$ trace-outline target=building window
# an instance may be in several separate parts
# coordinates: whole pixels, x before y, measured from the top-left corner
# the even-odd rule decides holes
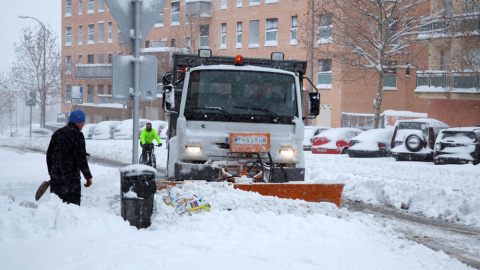
[[[82,15],[82,0],[79,0],[78,5],[79,10],[78,11],[78,15]]]
[[[94,64],[94,54],[88,54],[87,59],[87,63],[90,64]]]
[[[158,17],[157,17],[154,27],[158,28],[159,27],[163,27],[163,13],[162,11]]]
[[[104,86],[105,85],[101,84],[99,85],[98,86],[98,90],[97,88],[98,95],[103,95],[104,93]]]
[[[113,58],[112,53],[108,53],[108,64],[112,64]]]
[[[79,25],[78,30],[78,45],[82,45],[82,32],[83,28],[82,30],[82,25]]]
[[[71,56],[66,56],[65,63],[65,74],[71,74],[72,67]]]
[[[256,6],[260,5],[260,0],[250,0],[250,4],[248,5],[252,6]]]
[[[199,46],[202,48],[208,48],[209,44],[209,25],[200,25],[200,35]]]
[[[277,46],[277,42],[278,24],[278,19],[274,18],[275,19],[267,19],[266,22],[266,35],[265,46]]]
[[[257,20],[253,20],[249,22],[249,48],[258,48],[259,46],[259,21]]]
[[[98,10],[99,14],[100,12],[104,12],[104,2],[105,4],[104,0],[99,0],[98,3]]]
[[[171,3],[171,25],[179,25],[180,19],[180,2],[173,2],[175,3]]]
[[[223,9],[227,9],[227,0],[221,0],[221,7],[219,8]]]
[[[332,79],[332,60],[330,59],[320,59],[318,60],[317,79],[317,88],[330,89],[331,89]]]
[[[384,80],[383,89],[386,90],[396,90],[397,88],[396,68],[396,62],[394,61],[389,61],[385,64],[388,66],[384,69]]]
[[[91,14],[94,13],[94,0],[88,0],[88,9],[87,14]]]
[[[66,27],[65,42],[65,46],[71,46],[72,36],[71,36],[72,34],[71,27]]]
[[[221,26],[221,42],[220,49],[225,49],[226,47],[226,23],[222,23]]]
[[[104,54],[98,54],[98,56],[97,63],[100,64],[104,64]]]
[[[108,95],[112,95],[112,85],[110,84],[108,84]]]
[[[71,84],[66,84],[65,95],[65,103],[71,103],[71,96],[72,88]]]
[[[112,43],[112,22],[109,22],[108,25],[108,43]]]
[[[330,43],[332,42],[333,32],[333,14],[331,13],[324,13],[319,15],[319,26],[318,30],[319,38],[318,43]]]
[[[94,97],[94,85],[90,84],[88,84],[87,89],[88,89],[87,92],[87,103],[93,103]]]
[[[71,17],[71,0],[66,0],[66,4],[65,17]]]
[[[480,2],[479,4],[478,0],[465,0],[465,13],[475,13],[480,12]]]
[[[297,45],[297,16],[292,16],[291,19],[291,36],[290,45]]]
[[[94,44],[94,24],[89,24],[88,27],[88,44]]]
[[[104,24],[103,22],[99,22],[98,25],[98,38],[97,42],[100,43],[104,43]]]
[[[175,47],[175,39],[171,39],[171,43],[170,47]]]
[[[150,41],[149,40],[145,40],[145,48],[149,48],[150,46]]]
[[[243,5],[243,0],[237,0],[236,8],[237,7],[242,7]]]
[[[189,49],[191,48],[191,38],[186,38],[186,48]]]
[[[394,37],[397,32],[397,26],[398,25],[394,24],[388,29],[386,29],[386,34],[385,32],[386,37],[385,42],[386,40],[387,44],[397,44],[398,42],[397,38],[394,38]]]
[[[83,60],[82,55],[78,55],[78,62],[76,63],[81,64],[83,63]]]
[[[278,3],[278,0],[265,0],[266,5],[267,4],[274,3]]]
[[[242,22],[237,22],[236,39],[236,48],[242,48]]]

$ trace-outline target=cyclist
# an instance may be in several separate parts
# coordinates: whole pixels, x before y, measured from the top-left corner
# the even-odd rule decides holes
[[[151,148],[153,145],[153,141],[155,138],[159,146],[163,145],[162,144],[159,138],[158,134],[155,129],[152,128],[152,124],[149,122],[142,131],[140,137],[140,144],[142,148],[142,159],[145,161],[147,158],[147,151],[151,150]]]

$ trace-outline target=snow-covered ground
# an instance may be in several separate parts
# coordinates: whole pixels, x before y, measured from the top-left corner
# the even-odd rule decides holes
[[[436,252],[406,239],[389,225],[382,222],[372,216],[337,208],[330,203],[312,203],[267,197],[234,189],[222,183],[205,185],[201,183],[184,185],[183,189],[188,192],[201,195],[211,204],[212,212],[193,215],[179,215],[162,201],[161,192],[157,192],[151,228],[137,231],[120,217],[120,175],[118,170],[93,164],[91,169],[94,176],[92,188],[83,188],[82,207],[64,204],[55,196],[48,193],[39,201],[37,209],[26,207],[24,201],[33,201],[35,190],[42,181],[48,179],[44,154],[13,150],[1,146],[24,147],[45,151],[50,139],[0,139],[0,260],[2,269],[133,269],[141,268],[172,269],[196,268],[201,269],[346,269],[470,269],[442,252]],[[343,198],[388,207],[437,219],[441,219],[480,228],[480,167],[471,165],[455,165],[436,166],[432,163],[414,162],[395,162],[393,158],[367,159],[352,159],[345,155],[314,155],[306,153],[306,173],[308,182],[345,183]],[[87,141],[87,151],[93,156],[127,163],[131,162],[131,141]],[[165,167],[165,148],[156,149],[158,168]]]

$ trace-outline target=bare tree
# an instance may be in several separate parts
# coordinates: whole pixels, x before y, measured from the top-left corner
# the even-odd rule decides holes
[[[4,120],[3,119],[6,114],[12,110],[15,103],[15,100],[16,92],[11,88],[8,77],[4,72],[0,73],[0,119]]]
[[[427,3],[426,0],[333,0],[315,7],[316,23],[319,27],[318,36],[318,43],[326,43],[315,47],[315,53],[320,56],[335,60],[336,64],[350,71],[355,68],[363,71],[367,70],[374,71],[378,77],[377,92],[374,104],[375,113],[374,128],[378,128],[382,101],[382,94],[384,86],[384,75],[390,73],[394,74],[397,69],[404,69],[413,67],[413,62],[420,50],[416,38],[424,26],[441,20],[441,13],[427,12],[423,14],[419,14],[422,4]]]
[[[15,49],[16,59],[12,67],[12,82],[17,90],[22,91],[36,91],[40,107],[43,108],[48,105],[51,105],[59,102],[59,98],[61,94],[61,56],[58,46],[56,42],[57,38],[53,31],[47,28],[43,29],[38,27],[33,30],[30,28],[24,28],[22,37],[20,43],[14,43]],[[45,118],[44,111],[42,108],[41,113],[41,123],[45,123]]]

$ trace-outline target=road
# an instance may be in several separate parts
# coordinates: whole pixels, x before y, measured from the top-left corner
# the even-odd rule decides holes
[[[342,205],[350,211],[360,212],[373,215],[377,218],[385,220],[385,223],[393,226],[396,231],[402,234],[408,239],[416,242],[437,251],[443,251],[451,257],[456,259],[476,269],[480,269],[480,230],[466,226],[462,226],[438,220],[434,220],[414,215],[383,208],[370,206],[359,202],[343,201]]]

